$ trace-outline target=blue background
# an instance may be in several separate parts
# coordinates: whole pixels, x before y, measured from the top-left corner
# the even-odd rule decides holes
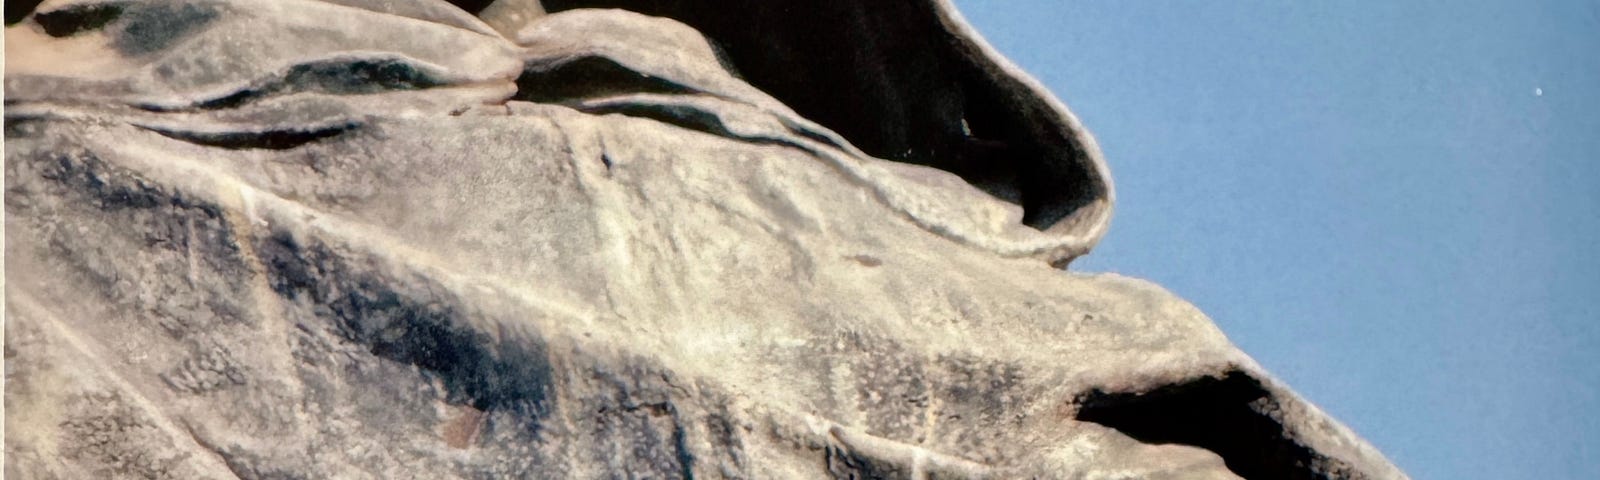
[[[1356,430],[1416,479],[1600,478],[1600,254],[1600,2],[1474,1],[956,1],[989,42],[1061,96],[1096,135],[1112,168],[1120,200],[1110,233],[1095,253],[1073,265],[1075,270],[1119,272],[1156,281],[1203,308],[1237,344],[1305,396]]]

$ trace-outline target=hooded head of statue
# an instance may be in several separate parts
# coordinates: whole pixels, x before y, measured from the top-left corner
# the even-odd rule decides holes
[[[270,6],[228,1],[142,2],[119,0],[50,0],[29,11],[24,4],[8,9],[9,21],[32,21],[34,28],[8,28],[8,96],[12,99],[48,99],[67,91],[79,102],[123,103],[146,112],[217,111],[305,90],[344,95],[391,91],[450,90],[459,103],[494,104],[512,100],[558,104],[589,111],[676,119],[715,118],[723,135],[739,135],[729,104],[754,105],[786,132],[767,132],[836,159],[851,175],[875,188],[881,199],[933,232],[1010,257],[1034,257],[1062,267],[1098,242],[1109,224],[1114,196],[1110,176],[1093,139],[1061,102],[984,42],[947,0],[718,2],[689,0],[524,0],[429,2],[330,1],[281,3]],[[330,8],[383,14],[449,28],[390,35],[330,36],[299,23],[329,22]],[[951,186],[981,191],[980,205],[947,191]],[[72,54],[82,61],[62,63],[47,57]],[[500,89],[443,88],[504,84]]]
[[[947,0],[899,0],[880,2],[813,0],[778,0],[736,3],[687,0],[543,0],[501,0],[480,11],[494,25],[505,17],[588,8],[616,8],[677,20],[703,33],[744,81],[776,98],[800,115],[831,130],[872,157],[933,167],[956,175],[995,198],[1021,206],[1023,224],[1051,235],[1076,239],[1076,252],[1054,252],[1053,262],[1082,253],[1105,233],[1115,198],[1108,170],[1092,137],[1057,98],[988,45]]]

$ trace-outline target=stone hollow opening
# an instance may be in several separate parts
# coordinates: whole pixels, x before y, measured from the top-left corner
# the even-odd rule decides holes
[[[1265,413],[1272,399],[1260,382],[1243,372],[1233,371],[1218,377],[1202,377],[1181,383],[1164,386],[1146,392],[1112,393],[1095,390],[1080,398],[1076,420],[1091,422],[1115,429],[1139,441],[1154,444],[1181,444],[1203,448],[1218,454],[1232,472],[1246,479],[1326,479],[1331,464],[1337,461],[1323,456],[1290,438],[1280,421]]]

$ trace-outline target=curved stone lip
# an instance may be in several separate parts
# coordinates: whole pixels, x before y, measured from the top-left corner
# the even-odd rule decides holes
[[[546,0],[540,14],[557,15],[575,9],[617,9],[679,21],[707,37],[739,72],[734,75],[798,113],[800,131],[825,134],[849,156],[926,166],[954,174],[994,201],[976,201],[964,192],[919,192],[927,177],[890,166],[859,179],[873,184],[884,199],[933,233],[1003,256],[1040,258],[1059,268],[1089,251],[1106,234],[1112,214],[1115,196],[1109,169],[1094,138],[1071,111],[1043,85],[999,53],[965,20],[951,0],[921,0],[878,11],[864,3],[805,0],[717,8],[714,2],[652,2],[641,0]],[[1000,202],[1020,207],[1021,217],[999,222],[998,206],[973,205]],[[823,22],[812,31],[787,26],[794,22]]]
[[[1115,189],[1109,167],[1096,140],[1075,114],[1045,86],[990,45],[962,15],[951,0],[929,0],[945,30],[955,39],[964,56],[1003,88],[1031,98],[1039,107],[1053,114],[1050,119],[1055,121],[1055,129],[1081,148],[1081,156],[1067,159],[1088,173],[1100,194],[1096,200],[1082,207],[1044,230],[1048,234],[1063,237],[1064,243],[1072,244],[1064,259],[1051,259],[1052,263],[1059,263],[1063,266],[1073,258],[1085,254],[1103,238],[1109,227],[1115,205]]]
[[[930,231],[964,244],[1010,258],[1037,258],[1064,270],[1072,260],[1089,253],[1108,231],[1115,205],[1115,192],[1110,170],[1094,137],[1071,110],[1045,86],[990,45],[960,13],[951,0],[928,0],[942,30],[949,35],[961,58],[983,74],[988,80],[1036,111],[1015,113],[1030,116],[1043,135],[1060,134],[1057,156],[1045,156],[1041,161],[1062,161],[1083,172],[1092,184],[1085,186],[1095,193],[1095,199],[1079,206],[1044,229],[1036,229],[1018,221],[997,230],[989,224],[985,209],[961,204],[964,200],[942,200],[922,191],[927,183],[925,176],[889,165],[855,165],[850,174],[874,187],[884,201]],[[844,153],[859,158],[873,158],[840,134],[809,119],[802,118],[798,130],[817,132],[830,139],[829,144],[843,147]],[[973,185],[971,195],[986,195]]]

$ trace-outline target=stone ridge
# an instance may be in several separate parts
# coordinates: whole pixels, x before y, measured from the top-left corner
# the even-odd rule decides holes
[[[342,0],[51,0],[8,22],[5,41],[6,476],[28,478],[1406,478],[1373,448],[1260,369],[1194,307],[1145,281],[1061,269],[1102,237],[1113,203],[1110,179],[1092,139],[1060,102],[989,48],[945,0],[885,3],[774,1],[733,9],[719,2]]]

